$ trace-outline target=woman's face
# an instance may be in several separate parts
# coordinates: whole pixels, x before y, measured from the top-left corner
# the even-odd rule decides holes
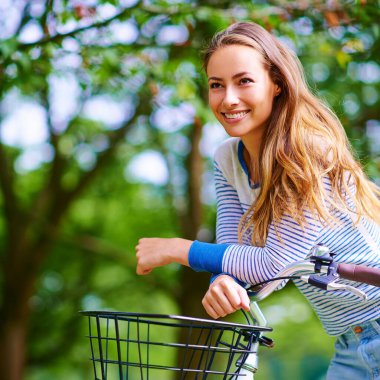
[[[242,45],[230,45],[218,49],[211,55],[207,67],[207,73],[209,85],[209,104],[215,116],[230,136],[244,138],[244,142],[252,141],[255,145],[261,141],[266,124],[272,111],[274,97],[280,93],[280,89],[271,79],[268,71],[265,67],[261,55],[253,48]]]

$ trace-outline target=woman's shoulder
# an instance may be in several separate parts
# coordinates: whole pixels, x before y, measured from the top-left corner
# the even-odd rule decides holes
[[[214,158],[216,168],[220,171],[230,184],[234,185],[242,180],[244,181],[244,173],[240,164],[238,155],[239,145],[242,139],[238,138],[228,138],[218,147],[215,153]],[[243,180],[238,178],[243,177]]]
[[[227,160],[230,160],[236,157],[237,157],[238,147],[239,142],[242,141],[238,138],[236,138],[232,137],[234,138],[229,138],[226,140],[216,149],[214,157],[215,160],[219,165]]]

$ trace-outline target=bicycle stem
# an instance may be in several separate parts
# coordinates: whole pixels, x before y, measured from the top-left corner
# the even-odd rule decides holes
[[[267,326],[267,321],[264,315],[258,305],[257,302],[251,302],[250,307],[249,315],[255,325],[265,327]]]
[[[260,338],[262,334],[259,331],[251,345],[250,352],[246,357],[242,357],[239,359],[243,362],[239,371],[235,379],[241,378],[239,377],[244,376],[244,379],[250,380],[254,380],[254,375],[258,368],[258,351],[260,343]],[[251,302],[250,306],[250,310],[248,314],[253,325],[265,327],[267,326],[267,321],[264,315],[256,302]]]

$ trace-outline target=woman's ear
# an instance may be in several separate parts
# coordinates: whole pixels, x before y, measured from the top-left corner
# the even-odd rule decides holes
[[[276,97],[280,94],[282,90],[280,86],[276,84],[275,87],[276,85],[275,90],[275,97]]]

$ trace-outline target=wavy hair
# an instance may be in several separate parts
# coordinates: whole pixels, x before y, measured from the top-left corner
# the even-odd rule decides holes
[[[267,238],[269,225],[273,223],[276,229],[285,214],[293,218],[302,227],[306,225],[305,209],[310,212],[323,223],[333,223],[338,220],[337,215],[333,210],[349,214],[356,224],[362,216],[367,216],[380,225],[380,189],[366,177],[359,162],[355,159],[343,127],[336,115],[322,101],[312,94],[306,82],[302,65],[296,55],[276,38],[259,25],[249,22],[239,22],[218,33],[214,36],[204,54],[204,68],[207,73],[207,66],[211,56],[216,50],[229,45],[242,45],[251,47],[261,54],[264,64],[273,82],[281,88],[281,92],[274,100],[273,107],[262,142],[258,170],[261,181],[261,190],[256,201],[242,217],[239,228],[239,236],[240,242],[245,233],[253,227],[252,244],[259,246],[264,246]]]

